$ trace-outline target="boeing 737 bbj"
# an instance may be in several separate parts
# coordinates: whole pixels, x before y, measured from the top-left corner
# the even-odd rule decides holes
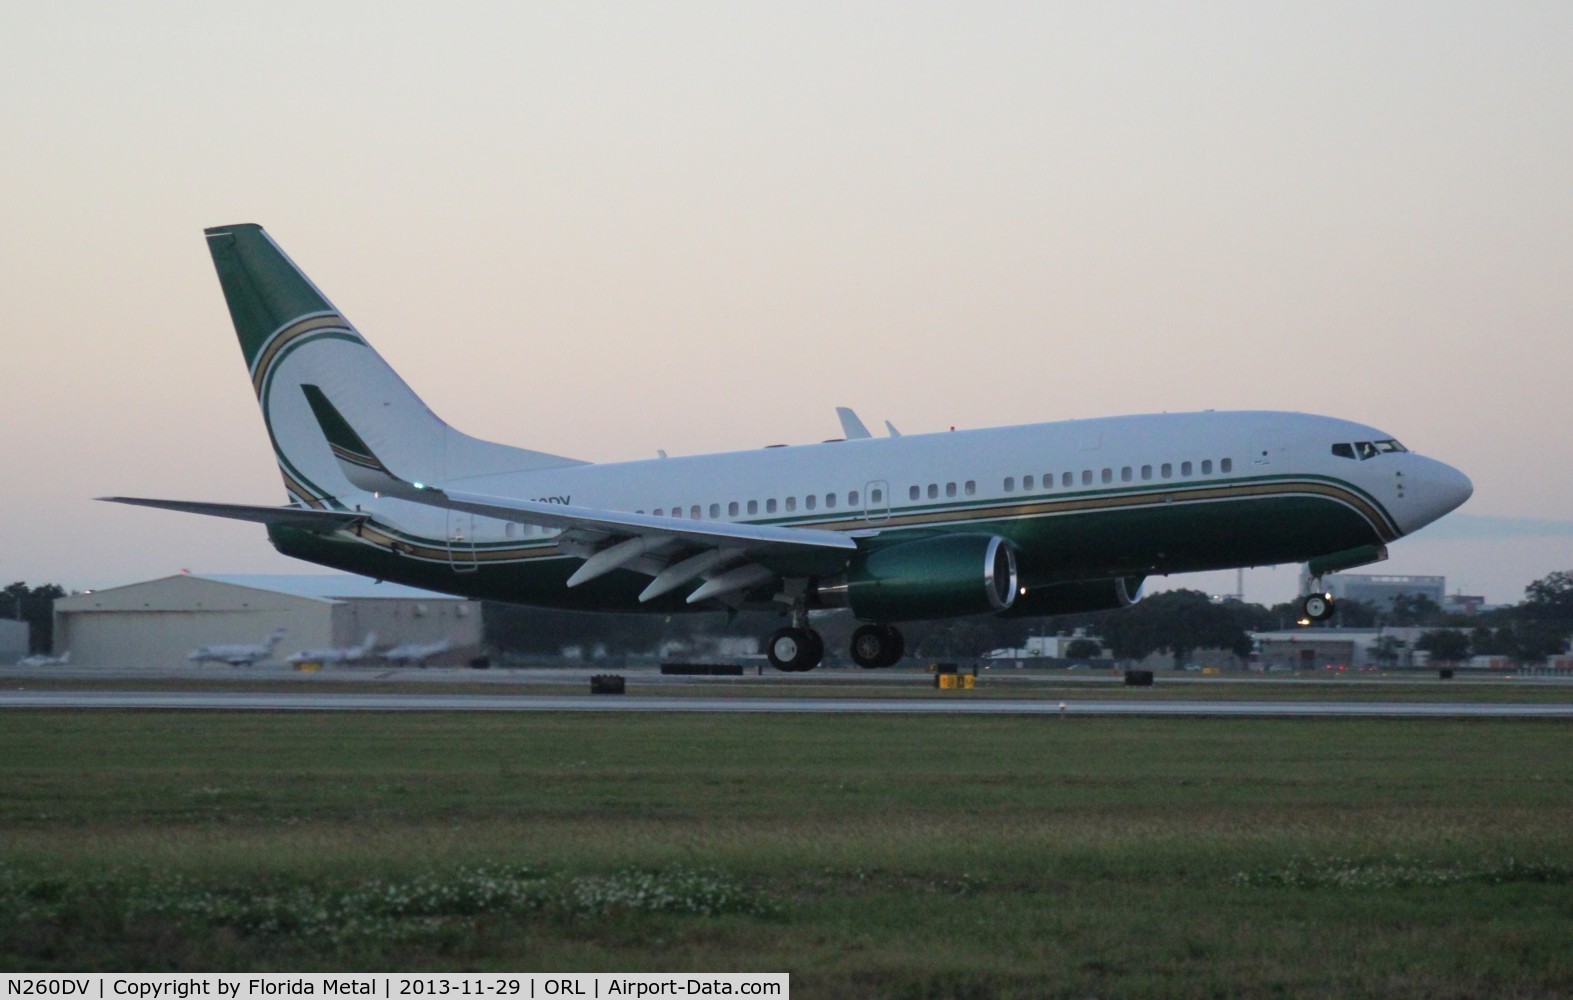
[[[258,225],[207,229],[208,244],[291,503],[278,507],[108,497],[120,502],[261,522],[279,552],[326,566],[472,598],[583,610],[654,611],[774,608],[788,619],[767,641],[767,656],[782,671],[812,670],[824,656],[809,611],[845,607],[862,623],[852,638],[851,658],[864,667],[889,666],[904,655],[900,622],[984,613],[1034,617],[1131,605],[1146,576],[1306,561],[1313,576],[1385,559],[1387,545],[1455,509],[1472,494],[1470,481],[1448,465],[1410,452],[1384,431],[1340,419],[1284,412],[1214,412],[1131,416],[919,435],[873,438],[850,411],[842,411],[845,441],[603,465],[483,441],[455,431],[434,414]],[[1304,611],[1318,620],[1332,613],[1330,598],[1311,593]]]

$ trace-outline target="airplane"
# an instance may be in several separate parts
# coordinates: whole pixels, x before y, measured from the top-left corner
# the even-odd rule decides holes
[[[248,666],[268,660],[286,633],[286,628],[277,628],[265,640],[256,644],[227,644],[205,645],[191,651],[187,656],[187,660],[195,663],[210,662],[226,663],[232,666]]]
[[[337,665],[356,662],[367,658],[374,649],[377,637],[375,632],[368,632],[360,644],[352,646],[299,651],[287,657],[285,662],[292,665],[304,663],[317,663],[323,665]]]
[[[427,643],[411,643],[398,646],[380,654],[380,658],[391,663],[424,667],[428,660],[449,650],[453,643],[447,637]]]
[[[471,598],[580,610],[654,612],[774,609],[787,619],[766,641],[766,656],[781,671],[811,671],[825,654],[809,613],[847,607],[858,621],[849,654],[860,667],[891,667],[905,654],[899,623],[964,615],[1041,616],[1120,608],[1138,601],[1147,576],[1306,562],[1314,587],[1301,603],[1306,617],[1322,621],[1334,612],[1320,576],[1383,560],[1388,547],[1467,501],[1473,485],[1460,470],[1407,450],[1388,432],[1343,419],[1289,412],[1216,412],[1134,415],[938,433],[873,436],[850,409],[840,415],[845,438],[817,444],[601,464],[471,438],[438,418],[260,226],[210,227],[205,235],[290,502],[275,507],[111,496],[100,499],[262,523],[279,552],[325,566]]]
[[[41,654],[30,655],[17,661],[15,665],[21,667],[64,666],[70,663],[70,650],[57,657]]]

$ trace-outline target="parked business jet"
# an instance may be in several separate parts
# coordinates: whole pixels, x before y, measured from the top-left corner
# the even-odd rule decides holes
[[[425,643],[411,643],[397,646],[379,655],[381,659],[393,665],[424,667],[427,661],[448,651],[452,646],[452,640],[447,637]]]
[[[201,646],[187,654],[187,659],[193,663],[212,662],[225,663],[232,666],[248,666],[271,659],[274,651],[286,633],[286,629],[280,628],[272,632],[263,642],[255,644],[221,644]]]
[[[65,666],[70,664],[70,650],[57,657],[44,654],[36,654],[25,657],[17,661],[16,666],[28,668],[48,666]]]
[[[1136,601],[1145,576],[1306,561],[1313,576],[1383,560],[1388,545],[1463,504],[1473,487],[1460,471],[1406,450],[1390,433],[1342,419],[1282,412],[1214,412],[1130,416],[932,434],[873,437],[851,411],[841,413],[845,441],[602,465],[484,441],[459,433],[437,418],[259,226],[248,224],[208,229],[207,239],[291,504],[273,507],[114,497],[114,501],[261,522],[279,552],[331,567],[473,598],[586,610],[778,609],[788,620],[767,642],[767,656],[782,671],[812,670],[824,653],[808,612],[844,606],[861,622],[850,655],[862,667],[890,666],[904,655],[900,622],[981,613],[1034,616],[1117,608]],[[1315,592],[1304,600],[1309,618],[1331,615],[1331,598]]]
[[[316,663],[322,665],[339,665],[356,662],[369,658],[373,652],[377,639],[376,632],[368,632],[360,644],[351,646],[301,650],[286,657],[286,663],[293,665],[308,663]]]

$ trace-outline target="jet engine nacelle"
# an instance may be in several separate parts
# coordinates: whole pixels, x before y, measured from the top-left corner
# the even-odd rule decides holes
[[[1094,581],[1028,586],[1008,610],[1007,617],[1047,616],[1082,613],[1117,609],[1130,606],[1140,599],[1144,577],[1136,576]]]
[[[858,554],[842,577],[821,581],[816,590],[820,605],[850,608],[858,619],[883,623],[951,617],[1010,610],[1017,596],[1017,571],[1015,555],[1008,542],[998,536],[955,534],[904,542]]]

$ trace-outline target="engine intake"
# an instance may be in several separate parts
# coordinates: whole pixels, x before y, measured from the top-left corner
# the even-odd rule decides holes
[[[843,576],[820,582],[815,591],[822,606],[849,607],[858,619],[885,623],[1009,611],[1017,597],[1018,577],[1015,555],[1008,542],[997,536],[956,534],[898,543],[857,555]]]

